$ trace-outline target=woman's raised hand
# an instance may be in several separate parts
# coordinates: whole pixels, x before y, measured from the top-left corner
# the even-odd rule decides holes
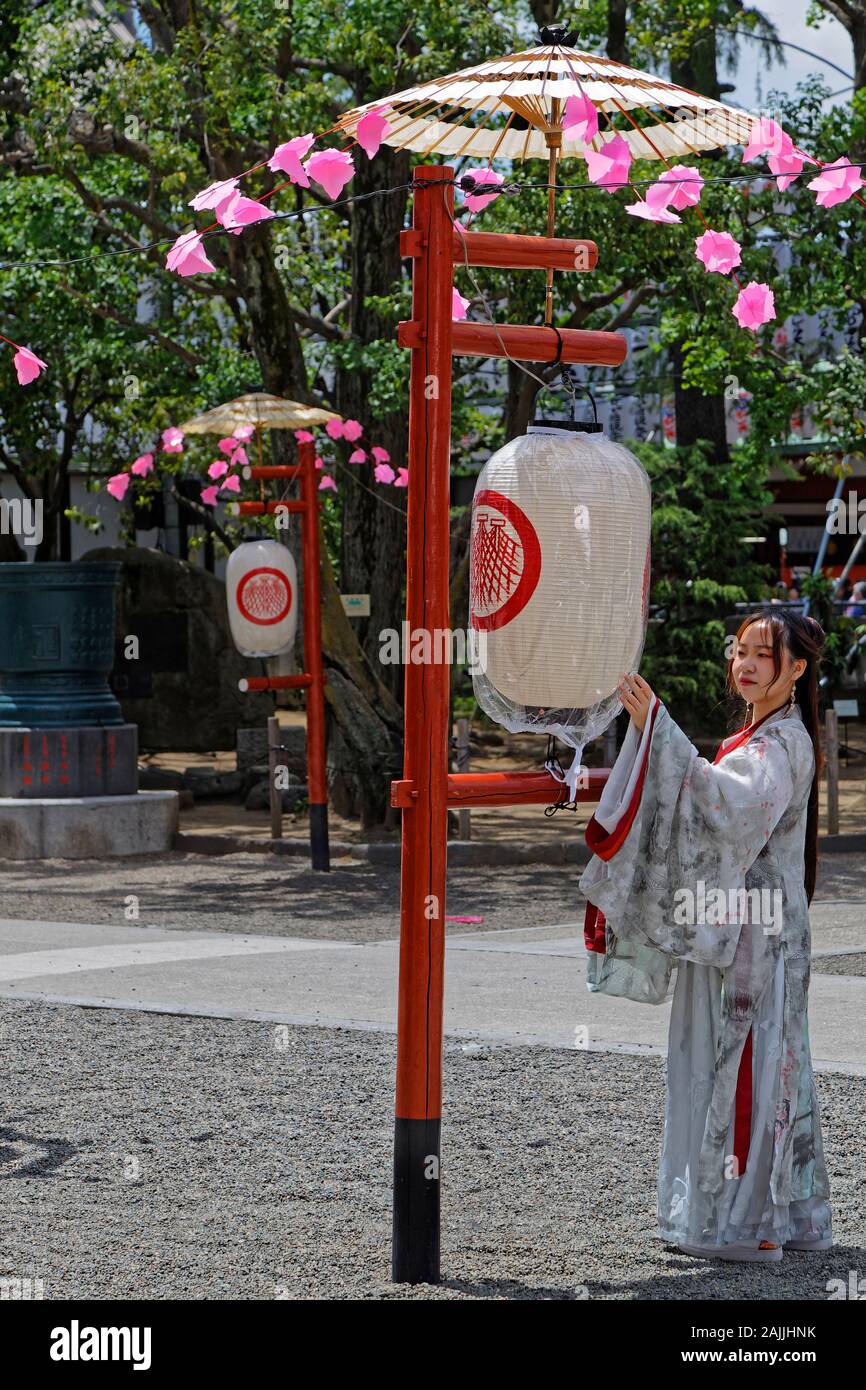
[[[643,732],[654,698],[654,693],[646,681],[638,673],[629,673],[623,675],[618,685],[621,701],[639,731]]]

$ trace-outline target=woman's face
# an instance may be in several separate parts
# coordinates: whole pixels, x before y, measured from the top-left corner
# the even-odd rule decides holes
[[[802,659],[794,662],[783,643],[781,654],[782,664],[778,679],[774,679],[774,665],[770,625],[765,621],[756,621],[748,626],[737,640],[732,663],[732,676],[738,691],[748,704],[757,705],[774,698],[783,699],[790,689],[792,680],[797,678],[805,668],[805,663]]]

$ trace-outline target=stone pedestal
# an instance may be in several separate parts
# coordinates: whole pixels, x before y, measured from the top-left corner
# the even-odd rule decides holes
[[[72,798],[131,795],[138,791],[137,726],[122,724],[114,727],[26,728],[0,728],[0,798]]]
[[[178,820],[178,793],[171,791],[148,791],[132,795],[76,798],[0,798],[0,859],[35,860],[48,858],[79,859],[101,859],[122,856],[165,853],[172,848]]]

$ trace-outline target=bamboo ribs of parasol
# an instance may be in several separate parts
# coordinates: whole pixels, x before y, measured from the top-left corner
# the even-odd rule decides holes
[[[453,160],[467,158],[481,161],[547,159],[547,237],[554,236],[556,180],[563,158],[583,158],[587,149],[600,153],[608,141],[618,136],[628,144],[632,157],[661,162],[668,168],[683,159],[731,144],[747,144],[756,115],[705,96],[657,76],[573,46],[576,35],[560,25],[541,29],[545,42],[531,49],[477,63],[465,69],[371,101],[342,114],[333,129],[336,133],[354,136],[363,114],[376,108],[388,107],[390,127],[382,141],[392,147]],[[587,143],[563,129],[562,118],[568,97],[588,97],[599,115],[599,132]],[[553,268],[547,267],[544,324],[553,322]]]

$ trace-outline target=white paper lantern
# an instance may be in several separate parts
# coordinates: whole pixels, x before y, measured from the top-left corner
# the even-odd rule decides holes
[[[229,557],[226,573],[226,591],[230,629],[235,645],[243,655],[261,658],[275,656],[293,647],[297,627],[298,599],[297,569],[293,554],[283,545],[269,538],[243,543]]]
[[[585,742],[601,733],[621,706],[616,689],[622,672],[637,668],[645,639],[649,581],[650,489],[646,472],[633,453],[604,436],[538,424],[508,443],[489,460],[479,476],[473,504],[470,568],[470,626],[482,635],[473,682],[478,703],[491,717],[512,731],[554,732],[580,751]]]

